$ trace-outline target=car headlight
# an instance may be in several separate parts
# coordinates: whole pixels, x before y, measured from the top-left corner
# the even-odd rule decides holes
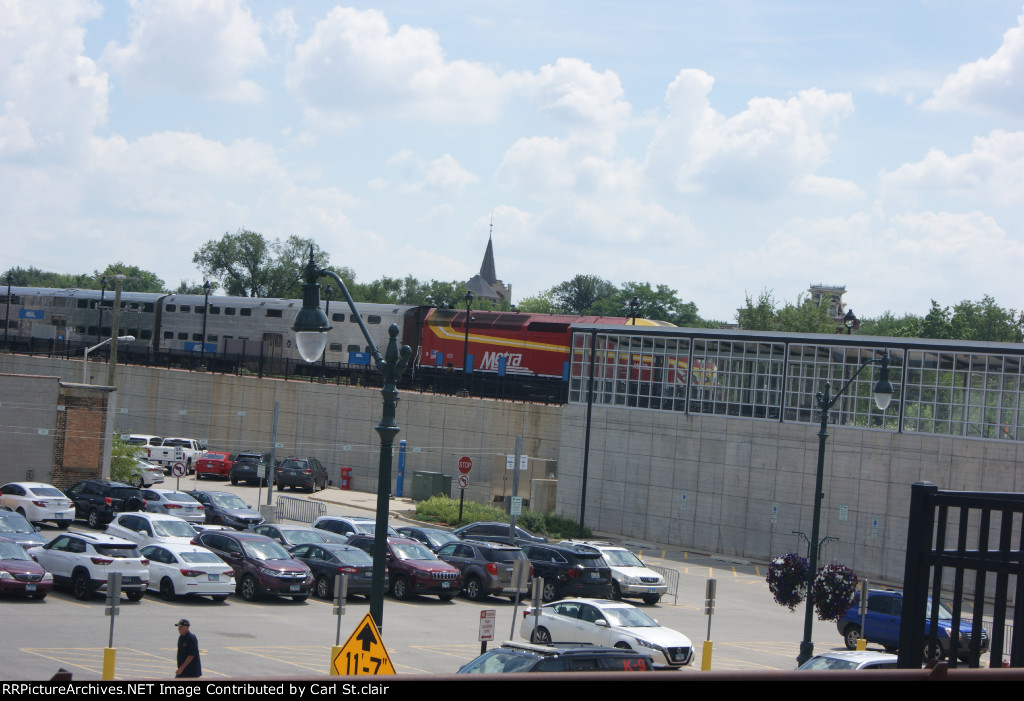
[[[662,652],[664,652],[664,648],[661,646],[652,642],[647,641],[643,639],[636,638],[636,642],[641,646]]]
[[[42,581],[52,581],[53,577],[51,573],[47,572],[42,576]]]
[[[13,575],[9,572],[5,571],[0,571],[0,580],[10,580],[14,579]]]
[[[280,576],[280,573],[277,571],[272,569],[260,567],[260,571],[267,576],[276,577]]]
[[[640,583],[638,578],[631,576],[627,575],[623,575],[622,578],[623,583],[630,585],[635,585]]]

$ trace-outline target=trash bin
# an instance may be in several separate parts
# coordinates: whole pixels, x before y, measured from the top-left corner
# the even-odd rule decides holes
[[[451,476],[447,476],[440,473],[424,471],[414,471],[412,486],[410,497],[416,501],[424,501],[435,495],[451,496]]]
[[[339,487],[343,490],[351,490],[351,467],[340,467],[340,482]]]

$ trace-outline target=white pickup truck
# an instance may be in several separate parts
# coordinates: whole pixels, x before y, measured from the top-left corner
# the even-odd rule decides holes
[[[147,448],[148,461],[163,466],[168,473],[171,466],[179,461],[186,466],[186,473],[191,474],[194,470],[194,464],[207,450],[206,442],[198,439],[182,438],[164,438],[160,445]]]

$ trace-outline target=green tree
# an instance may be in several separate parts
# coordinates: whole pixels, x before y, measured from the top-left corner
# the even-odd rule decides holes
[[[545,291],[536,296],[524,298],[516,305],[518,310],[525,313],[552,314],[558,313],[556,306],[550,295],[550,291]]]
[[[952,329],[950,323],[949,307],[940,307],[934,299],[931,302],[931,308],[924,318],[922,324],[922,337],[927,338],[952,338]]]
[[[548,293],[558,313],[581,315],[591,314],[598,301],[610,299],[615,295],[616,289],[612,283],[597,276],[591,275],[576,275],[575,277],[552,288]]]
[[[97,282],[91,289],[98,289],[101,278],[106,277],[108,281],[107,289],[114,288],[116,275],[123,275],[122,291],[129,292],[136,292],[159,293],[165,291],[165,283],[156,274],[132,265],[118,262],[107,266],[104,271],[94,273],[93,277]]]
[[[779,330],[778,306],[771,290],[762,290],[755,301],[747,294],[745,300],[745,306],[738,311],[737,320],[741,329],[746,330],[753,330],[774,331]]]
[[[956,339],[1001,342],[1022,342],[1022,320],[1015,310],[1001,308],[992,297],[985,295],[980,302],[965,300],[954,306],[949,322],[951,337]]]
[[[778,330],[785,332],[808,333],[835,333],[837,329],[837,322],[830,316],[828,307],[817,303],[810,297],[799,295],[795,304],[786,303],[784,307],[778,312],[779,324]]]
[[[54,288],[101,289],[101,278],[107,277],[107,289],[113,289],[116,275],[120,274],[126,276],[122,286],[123,291],[154,292],[164,292],[164,281],[154,273],[120,262],[109,264],[103,272],[95,271],[94,273],[68,274],[45,271],[32,267],[25,269],[18,267],[12,268],[2,274],[3,280],[9,272],[12,277],[12,285],[19,286]]]
[[[140,474],[137,464],[137,456],[139,448],[126,442],[119,435],[114,435],[112,442],[110,468],[110,480],[129,483]]]
[[[894,337],[910,337],[915,338],[922,337],[923,321],[922,317],[909,313],[899,317],[895,316],[892,312],[886,311],[881,317],[862,319],[857,333],[863,335]]]

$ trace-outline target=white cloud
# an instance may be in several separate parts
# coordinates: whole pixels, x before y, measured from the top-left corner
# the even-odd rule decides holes
[[[611,125],[622,122],[630,116],[630,105],[622,99],[624,93],[618,76],[611,71],[597,73],[586,61],[570,58],[559,58],[554,65],[543,66],[536,75],[529,74],[521,76],[524,91],[539,108],[572,125],[584,125],[588,124]]]
[[[943,83],[923,105],[927,108],[942,110],[957,110],[972,111],[983,110],[1001,112],[1018,118],[1024,109],[1024,13],[1018,19],[1018,25],[1005,32],[1002,45],[993,55],[959,67],[956,72],[946,77]]]
[[[1024,204],[1024,132],[1008,132],[997,130],[985,137],[975,137],[971,152],[952,156],[938,149],[932,149],[920,162],[904,164],[891,173],[883,174],[881,180],[883,190],[889,197],[904,197],[904,204],[915,204],[921,198],[960,196],[975,204],[993,204],[1003,206]]]
[[[266,60],[267,54],[256,22],[242,0],[129,0],[132,11],[130,41],[124,47],[112,41],[105,49],[101,60],[124,78],[125,83],[133,89],[143,92],[170,92],[236,101],[259,101],[264,90],[244,75]]]
[[[813,196],[836,201],[850,201],[862,198],[864,193],[860,186],[848,180],[808,174],[802,177],[796,184],[796,191],[800,193]]]
[[[834,128],[854,109],[851,95],[843,93],[828,93],[819,89],[803,90],[787,100],[761,97],[750,100],[745,110],[727,119],[712,109],[708,99],[714,80],[703,71],[685,70],[680,72],[665,94],[669,113],[660,126],[648,150],[647,161],[651,179],[670,181],[682,192],[716,192],[734,197],[767,197],[791,188],[826,163]]]
[[[83,55],[85,30],[84,23],[99,16],[100,8],[95,2],[81,0],[69,0],[41,3],[28,0],[1,0],[0,5],[0,100],[0,156],[7,158],[31,157],[65,161],[79,156],[92,130],[106,121],[109,86],[106,74],[99,70],[94,62]]]
[[[446,154],[432,161],[427,162],[417,157],[411,150],[401,149],[385,161],[387,165],[400,171],[398,179],[390,180],[380,177],[375,177],[368,182],[371,188],[378,190],[390,189],[404,193],[414,193],[425,192],[450,196],[461,195],[466,187],[479,183],[479,177],[462,167],[452,155]]]

